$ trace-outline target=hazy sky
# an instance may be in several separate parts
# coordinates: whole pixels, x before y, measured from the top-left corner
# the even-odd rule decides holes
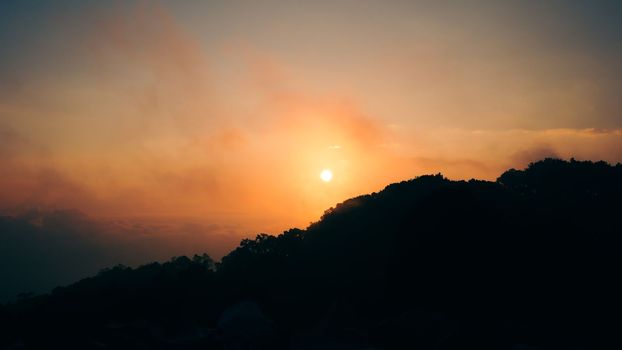
[[[281,230],[315,221],[325,209],[351,196],[379,190],[388,183],[439,171],[451,178],[496,178],[505,168],[521,166],[545,156],[622,162],[622,1],[301,1],[58,1],[2,1],[0,10],[0,210],[11,211],[33,208],[75,208],[95,217],[201,217],[207,222],[236,223],[249,232]],[[333,182],[323,183],[318,176],[323,167],[333,169]]]

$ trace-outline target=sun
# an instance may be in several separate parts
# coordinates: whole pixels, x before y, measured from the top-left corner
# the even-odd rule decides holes
[[[329,182],[332,180],[333,176],[333,174],[331,170],[329,169],[323,169],[320,174],[320,179],[325,182]]]

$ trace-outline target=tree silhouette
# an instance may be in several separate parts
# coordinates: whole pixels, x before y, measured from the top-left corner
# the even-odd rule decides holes
[[[263,349],[296,348],[480,348],[512,348],[524,344],[537,348],[591,348],[619,346],[618,329],[608,319],[620,312],[618,276],[621,260],[622,165],[572,160],[545,159],[522,170],[509,169],[495,181],[449,181],[439,174],[420,177],[387,186],[383,191],[346,200],[325,212],[321,219],[304,230],[294,228],[276,236],[261,234],[246,240],[217,264],[206,254],[192,258],[178,257],[164,263],[152,263],[134,269],[119,265],[69,286],[55,289],[51,295],[28,297],[0,309],[0,324],[11,332],[1,339],[6,345],[19,340],[29,348],[48,347],[52,344],[78,348],[111,347]]]

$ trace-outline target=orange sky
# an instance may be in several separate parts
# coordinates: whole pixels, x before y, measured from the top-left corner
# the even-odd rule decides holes
[[[324,210],[349,197],[382,189],[386,184],[423,174],[441,172],[452,179],[471,178],[495,179],[505,168],[520,167],[545,156],[622,162],[622,120],[619,97],[621,77],[619,44],[609,45],[605,30],[583,18],[580,9],[553,8],[534,14],[512,2],[505,7],[477,2],[450,7],[421,2],[337,1],[295,5],[276,1],[199,4],[148,1],[133,3],[102,3],[40,9],[13,9],[5,25],[15,30],[13,38],[0,37],[14,50],[0,58],[0,210],[11,211],[32,207],[76,208],[95,217],[199,218],[207,222],[237,223],[241,235],[263,231],[274,233],[317,220]],[[321,182],[319,172],[330,167],[335,175],[330,183]],[[10,25],[27,17],[28,29]],[[574,28],[574,37],[563,34]]]

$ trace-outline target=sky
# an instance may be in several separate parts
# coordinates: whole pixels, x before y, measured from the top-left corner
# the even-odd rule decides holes
[[[303,227],[318,219],[325,210],[350,197],[379,190],[390,183],[436,172],[453,179],[496,179],[504,170],[546,157],[622,161],[622,3],[618,1],[344,1],[93,1],[62,0],[52,1],[0,1],[0,212],[20,218],[35,208],[38,213],[77,209],[91,220],[129,220],[140,225],[163,221],[184,227],[187,223],[217,228],[234,240],[260,232],[277,233],[290,227]],[[332,182],[323,182],[318,175],[326,168],[333,170]],[[159,231],[151,225],[154,236],[177,237],[172,230]],[[201,238],[194,249],[211,245]]]

